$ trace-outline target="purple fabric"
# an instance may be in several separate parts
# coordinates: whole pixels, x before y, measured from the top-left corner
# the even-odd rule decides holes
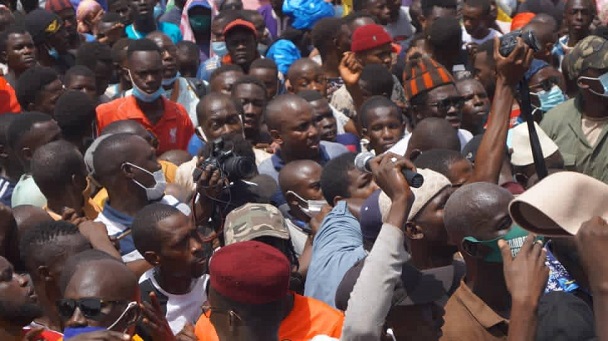
[[[272,6],[268,4],[263,6],[258,9],[258,11],[262,16],[264,19],[266,26],[267,30],[268,29],[273,40],[277,40],[277,30],[278,24],[277,20],[273,17],[272,13],[273,11]]]

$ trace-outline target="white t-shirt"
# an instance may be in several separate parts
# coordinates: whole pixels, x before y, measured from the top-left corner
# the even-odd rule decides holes
[[[166,311],[166,318],[174,335],[180,332],[187,322],[195,324],[202,314],[202,305],[207,299],[205,287],[210,275],[206,274],[197,279],[193,280],[192,287],[189,293],[181,295],[170,294],[162,289],[154,277],[153,273],[155,269],[151,269],[144,273],[139,280],[140,286],[146,281],[153,286],[161,304]]]
[[[494,37],[501,37],[502,35],[501,33],[491,28],[488,30],[490,30],[488,34],[484,37],[480,39],[476,39],[469,35],[464,27],[462,29],[462,36],[463,48],[465,48],[467,43],[474,43],[478,45],[480,45],[485,42],[489,40],[494,39]]]
[[[405,155],[412,134],[408,134],[405,136],[391,148],[387,151],[399,155]],[[457,135],[460,141],[461,147],[461,151],[464,147],[473,137],[472,133],[466,130],[462,129],[458,129]]]

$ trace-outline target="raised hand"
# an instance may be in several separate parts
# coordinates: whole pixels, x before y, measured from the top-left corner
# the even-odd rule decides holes
[[[150,334],[153,341],[173,341],[177,339],[173,334],[165,315],[163,313],[157,297],[153,291],[149,293],[150,302],[146,302],[140,303],[140,307],[143,314],[142,324]]]
[[[521,38],[517,38],[517,44],[511,53],[507,57],[503,57],[499,52],[500,44],[500,39],[496,36],[494,44],[494,57],[496,65],[497,78],[504,81],[511,86],[515,86],[524,77],[524,73],[528,70],[534,56],[534,52]]]
[[[339,68],[340,75],[344,82],[348,86],[357,86],[363,67],[356,57],[353,52],[346,52],[343,57],[340,63]]]

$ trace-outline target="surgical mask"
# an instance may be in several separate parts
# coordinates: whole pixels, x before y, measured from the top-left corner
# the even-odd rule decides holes
[[[96,326],[74,327],[66,327],[63,332],[63,340],[68,341],[73,338],[82,334],[106,330],[112,330],[129,312],[138,307],[137,302],[130,302],[125,309],[117,319],[107,328]],[[134,319],[134,322],[127,325],[127,327],[133,324],[138,319]],[[125,331],[122,331],[123,333],[127,330],[123,330]]]
[[[50,57],[51,57],[56,60],[58,60],[60,57],[58,52],[54,47],[48,46],[47,47],[47,51]]]
[[[162,86],[170,86],[174,84],[177,79],[181,76],[179,72],[177,72],[175,76],[171,78],[165,79],[162,80]]]
[[[218,57],[222,58],[228,54],[228,49],[227,51],[226,43],[223,41],[217,41],[215,42],[211,42],[211,47],[213,51]]]
[[[150,103],[155,101],[163,95],[164,91],[164,90],[161,85],[155,92],[150,94],[140,89],[133,80],[130,70],[129,71],[129,77],[131,81],[132,85],[132,95],[138,99],[146,103]]]
[[[321,212],[322,207],[328,203],[324,200],[306,200],[293,191],[288,191],[285,193],[294,195],[298,201],[298,205],[302,211],[304,213],[311,218]]]
[[[334,16],[337,18],[342,18],[344,13],[344,9],[342,5],[334,5]]]
[[[553,87],[548,91],[543,90],[535,93],[531,93],[531,95],[538,96],[540,103],[540,108],[543,112],[547,112],[556,106],[566,101],[566,97],[561,90],[558,85],[553,85]]]
[[[263,56],[264,56],[268,48],[268,45],[260,43],[258,43],[257,46],[258,53]]]
[[[464,240],[474,244],[487,246],[491,251],[482,259],[486,262],[495,263],[503,263],[502,256],[498,243],[498,240],[505,240],[509,246],[511,251],[511,255],[514,256],[519,252],[528,234],[528,232],[517,225],[513,224],[507,234],[503,236],[490,240],[479,240],[473,237],[465,237]]]
[[[596,78],[592,77],[585,77],[583,76],[579,77],[579,81],[581,79],[594,80],[598,81],[602,84],[604,92],[603,93],[599,93],[589,88],[589,91],[599,96],[608,98],[608,72],[601,75],[602,76]]]
[[[145,190],[148,201],[155,201],[160,199],[164,196],[164,192],[166,188],[167,183],[162,169],[157,170],[153,173],[149,171],[131,163],[125,162],[124,164],[128,165],[137,169],[152,176],[153,176],[155,183],[153,187],[149,188],[145,186],[138,181],[134,179],[131,180],[143,189]]]
[[[197,32],[205,32],[209,31],[211,24],[211,17],[207,15],[195,15],[189,17],[189,21],[191,26],[192,31]]]

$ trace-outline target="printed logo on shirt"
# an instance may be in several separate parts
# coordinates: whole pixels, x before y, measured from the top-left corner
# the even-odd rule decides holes
[[[172,143],[176,143],[177,141],[177,128],[173,128],[169,130],[170,138],[170,142]]]

